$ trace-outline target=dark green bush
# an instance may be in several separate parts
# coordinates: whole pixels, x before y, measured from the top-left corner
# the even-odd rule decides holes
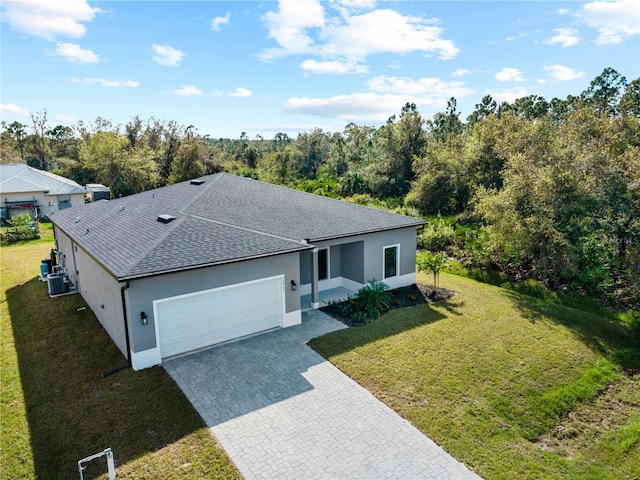
[[[383,311],[389,308],[389,303],[391,299],[391,295],[388,291],[388,286],[384,283],[378,280],[372,279],[363,287],[358,291],[354,297],[355,306],[358,311],[364,313],[367,319],[374,319],[380,316]]]
[[[8,223],[8,225],[4,231],[0,232],[0,242],[3,244],[9,244],[21,241],[39,239],[40,235],[37,223],[32,220],[29,214],[23,214],[13,217]]]

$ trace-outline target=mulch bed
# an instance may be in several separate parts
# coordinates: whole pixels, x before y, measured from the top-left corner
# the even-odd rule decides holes
[[[433,286],[421,284],[414,284],[409,286],[388,290],[391,294],[390,308],[384,311],[383,314],[390,310],[424,304],[448,299],[454,296],[456,292],[452,290],[444,288],[439,288],[436,290]],[[345,317],[340,314],[340,303],[334,303],[320,308],[320,310],[339,320],[349,326],[361,326],[362,323],[352,321],[351,317]]]

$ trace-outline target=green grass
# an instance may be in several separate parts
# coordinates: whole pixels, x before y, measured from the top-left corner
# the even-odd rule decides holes
[[[37,280],[40,261],[53,245],[50,225],[45,225],[44,238],[0,248],[2,290],[0,318],[0,477],[4,479],[55,478],[78,478],[77,460],[112,447],[117,467],[117,478],[241,478],[234,466],[175,383],[161,367],[135,372],[129,368],[102,379],[101,374],[124,364],[125,360],[89,310],[78,311],[84,304],[79,294],[49,299],[46,284]],[[90,463],[85,478],[106,478],[106,466],[96,461]]]
[[[629,378],[621,372],[640,368],[640,348],[629,328],[611,319],[452,275],[442,274],[442,286],[458,291],[458,295],[446,301],[391,311],[367,326],[335,332],[311,341],[310,345],[452,454],[486,479],[584,479],[620,479],[640,477],[640,414],[640,374]],[[582,418],[580,426],[565,424]]]

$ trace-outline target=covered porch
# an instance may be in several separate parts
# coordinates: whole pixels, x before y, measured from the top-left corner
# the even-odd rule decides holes
[[[346,300],[350,295],[354,295],[364,283],[364,240],[350,242],[338,241],[323,243],[309,251],[301,252],[300,259],[301,285],[300,291],[301,309],[305,310],[321,308],[331,302]]]
[[[355,295],[356,291],[355,291],[342,286],[325,290],[319,292],[319,308],[326,306],[332,302],[338,302],[346,300],[351,296]],[[313,309],[312,302],[312,298],[311,293],[301,296],[301,307],[302,311],[305,311]]]

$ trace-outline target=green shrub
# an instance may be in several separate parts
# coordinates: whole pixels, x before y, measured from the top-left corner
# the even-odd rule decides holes
[[[358,312],[362,312],[367,319],[374,319],[380,316],[383,311],[389,308],[389,303],[391,299],[391,295],[388,291],[388,286],[384,283],[378,280],[372,279],[356,293],[354,297],[355,307]]]
[[[351,296],[348,296],[347,300],[341,302],[336,304],[336,310],[338,314],[342,317],[347,318],[351,317],[355,310],[355,302],[351,298]]]
[[[417,255],[416,260],[417,269],[422,272],[433,274],[433,279],[434,287],[437,291],[438,285],[439,273],[445,268],[448,262],[448,258],[444,252],[432,253],[428,251],[422,251]]]
[[[8,225],[4,231],[0,232],[0,242],[3,244],[9,244],[21,241],[39,239],[40,235],[37,223],[32,220],[29,214],[23,214],[13,217],[8,223]]]
[[[423,229],[418,238],[418,248],[437,252],[445,250],[449,246],[455,245],[456,241],[456,236],[455,229],[439,216],[437,219],[427,224]]]

